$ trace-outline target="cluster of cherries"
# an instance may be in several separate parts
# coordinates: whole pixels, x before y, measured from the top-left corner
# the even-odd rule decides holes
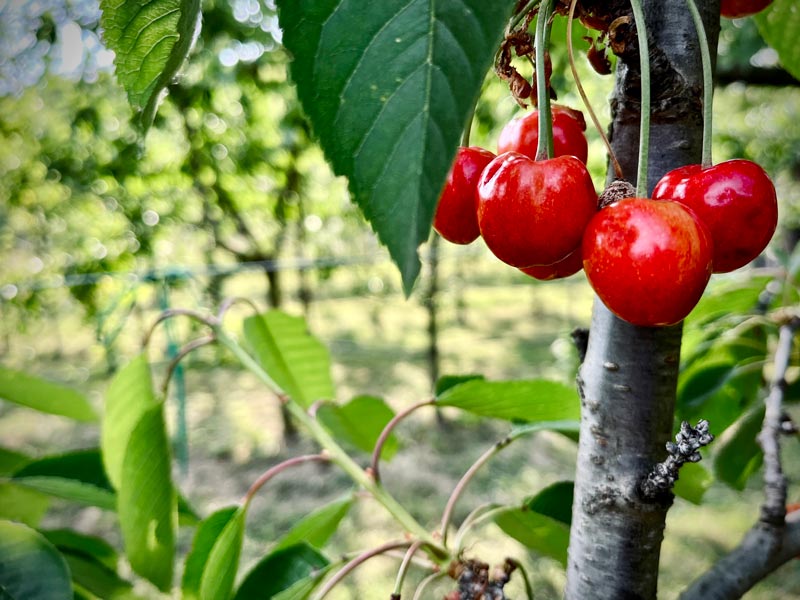
[[[731,160],[712,166],[690,165],[668,172],[656,185],[652,198],[625,197],[598,208],[598,197],[585,164],[587,156],[586,124],[580,111],[552,105],[554,159],[535,160],[538,137],[538,110],[507,123],[499,137],[497,155],[479,147],[459,147],[434,216],[434,227],[446,240],[465,245],[482,236],[488,248],[502,261],[535,278],[545,280],[567,277],[583,269],[596,294],[613,313],[632,324],[643,326],[671,325],[685,318],[699,300],[712,273],[730,272],[750,262],[764,250],[777,226],[777,200],[774,186],[761,166],[746,160]]]

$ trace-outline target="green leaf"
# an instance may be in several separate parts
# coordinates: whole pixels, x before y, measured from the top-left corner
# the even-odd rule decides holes
[[[576,390],[558,382],[541,380],[497,381],[473,380],[450,388],[437,398],[437,404],[441,406],[453,406],[481,416],[526,422],[547,421],[576,420],[580,419],[580,401]]]
[[[300,99],[335,173],[348,177],[351,194],[401,271],[405,293],[409,294],[420,269],[417,247],[428,238],[434,210],[469,112],[474,105],[516,1],[454,0],[445,3],[431,0],[395,0],[343,2],[339,0],[279,0],[280,24],[284,32],[283,43],[294,58],[291,71]]]
[[[299,580],[284,590],[272,596],[272,600],[308,600],[312,593],[329,572],[337,565],[335,564],[329,564],[328,566],[314,571],[309,576]]]
[[[144,132],[149,128],[168,84],[174,79],[191,49],[200,27],[200,0],[101,0],[103,37],[107,46],[115,52],[116,77],[126,91],[130,103],[138,115],[138,125]]]
[[[738,491],[744,488],[749,477],[758,470],[763,461],[763,453],[757,441],[757,437],[761,429],[765,410],[763,404],[759,404],[746,414],[722,436],[714,442],[715,453],[714,458],[714,472],[717,478]]]
[[[16,404],[37,410],[41,412],[67,417],[78,421],[89,422],[97,421],[97,416],[86,398],[76,390],[29,375],[25,373],[0,367],[0,398]]]
[[[0,447],[0,476],[10,475],[20,469],[33,460],[33,458],[11,449]]]
[[[324,546],[337,529],[339,524],[352,506],[352,498],[348,497],[328,504],[314,511],[295,524],[277,543],[273,551],[291,546],[304,541],[313,548],[320,549]]]
[[[797,44],[797,40],[800,35],[800,13],[797,9],[796,0],[775,0],[770,7],[754,17],[760,33],[766,42],[777,52],[782,66],[796,78],[800,80],[800,49]]]
[[[69,570],[63,557],[46,539],[34,530],[24,525],[7,521],[0,521],[0,590],[4,591],[7,597],[16,600],[71,600],[73,596]]]
[[[177,497],[171,478],[170,452],[163,412],[163,405],[159,404],[144,412],[132,431],[125,453],[121,471],[121,484],[118,490],[118,513],[126,554],[133,570],[165,592],[170,589],[172,579],[177,523]]]
[[[525,546],[543,555],[553,558],[566,565],[569,536],[569,526],[562,522],[549,516],[533,511],[527,504],[517,508],[513,508],[497,513],[494,519],[495,523],[507,534]]]
[[[243,543],[246,514],[246,507],[240,507],[231,517],[217,538],[210,552],[200,581],[199,596],[200,600],[222,600],[230,598],[239,564],[239,559]]]
[[[63,552],[64,557],[69,567],[73,581],[83,590],[98,598],[116,600],[126,600],[140,597],[134,594],[133,585],[124,579],[115,571],[93,557],[84,555],[79,553]]]
[[[705,493],[712,484],[715,476],[699,463],[686,463],[680,467],[679,477],[674,486],[673,490],[676,495],[690,502],[698,505],[702,503],[702,499]]]
[[[4,519],[21,522],[31,527],[36,527],[48,509],[50,502],[48,496],[34,490],[22,487],[10,482],[0,482],[0,519]]]
[[[226,526],[237,512],[239,506],[231,506],[216,511],[201,522],[196,531],[189,554],[186,559],[182,581],[183,597],[187,600],[199,598],[201,578],[215,543]]]
[[[478,374],[470,374],[468,375],[445,375],[439,378],[436,383],[434,392],[435,396],[439,396],[449,389],[468,381],[477,380],[485,380],[485,376]]]
[[[301,317],[294,317],[280,311],[274,310],[245,319],[244,330],[246,340],[265,370],[289,396],[304,407],[308,407],[318,400],[332,399],[334,395],[334,388],[330,370],[330,359],[328,351],[323,344],[309,333],[305,320]]]
[[[274,598],[281,592],[286,591],[299,582],[306,579],[315,579],[317,574],[328,565],[328,560],[315,549],[306,544],[302,543],[274,551],[257,563],[253,569],[248,573],[234,596],[234,600],[266,600]],[[302,598],[296,588],[292,596],[282,596],[285,597]]]
[[[118,556],[116,550],[102,538],[81,533],[71,529],[56,529],[54,530],[40,530],[40,533],[62,553],[68,553],[85,555],[93,558],[110,569],[115,570],[118,562]]]
[[[106,395],[105,412],[102,423],[101,438],[101,449],[106,473],[114,488],[119,489],[121,483],[123,463],[131,434],[144,413],[160,403],[153,392],[151,373],[145,355],[141,354],[118,372],[110,384]]]
[[[574,483],[571,481],[557,482],[543,489],[536,495],[525,502],[527,509],[554,519],[569,526],[571,522],[573,497],[574,493]]]
[[[331,433],[338,440],[365,452],[372,453],[376,442],[384,428],[394,416],[394,411],[380,398],[363,395],[354,398],[344,405],[324,404],[317,409],[317,418]],[[399,444],[394,434],[390,434],[383,447],[382,456],[385,460],[390,460],[397,451]]]
[[[97,449],[89,449],[41,458],[31,462],[15,473],[12,479],[19,485],[53,496],[88,506],[94,506],[108,510],[114,510],[116,506],[115,496],[104,471],[100,454]]]

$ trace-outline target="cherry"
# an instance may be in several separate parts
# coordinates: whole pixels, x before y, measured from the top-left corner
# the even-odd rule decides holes
[[[584,164],[571,155],[536,162],[527,156],[514,152],[509,152],[500,155],[487,165],[482,174],[478,186],[478,221],[481,233],[489,249],[502,261],[516,267],[528,267],[534,265],[550,265],[563,259],[580,245],[583,231],[597,208],[597,196],[591,179]]]
[[[707,227],[712,238],[714,247],[714,273],[725,273],[746,265],[759,255],[768,244],[777,226],[778,209],[775,189],[768,175],[759,165],[747,160],[735,159],[704,169],[699,165],[690,165],[676,169],[668,173],[657,183],[653,194],[654,198],[678,201],[688,206]]]
[[[586,123],[581,111],[558,105],[551,105],[553,125],[554,157],[570,155],[577,157],[581,162],[586,163],[588,152],[587,140],[584,134]],[[498,142],[498,154],[509,152],[517,152],[535,158],[538,140],[539,113],[537,109],[520,118],[514,119],[507,123],[500,134]]]
[[[544,281],[569,277],[579,271],[583,268],[582,254],[580,247],[567,255],[564,259],[550,265],[540,265],[521,268],[522,272],[538,280]]]
[[[484,168],[495,156],[492,152],[478,147],[459,147],[438,203],[434,217],[433,226],[442,237],[455,244],[469,244],[480,235],[477,219],[476,206],[476,190],[479,177]]]
[[[773,0],[722,0],[720,8],[721,16],[729,18],[740,18],[752,15],[758,13],[771,4]]]
[[[590,284],[609,310],[624,320],[638,326],[658,326],[674,324],[685,318],[699,300],[711,275],[712,265],[712,249],[710,237],[705,228],[691,212],[679,203],[639,198],[625,198],[601,210],[592,218],[584,234],[582,248],[584,269]]]

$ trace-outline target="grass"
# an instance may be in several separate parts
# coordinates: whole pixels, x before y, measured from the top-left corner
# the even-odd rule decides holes
[[[563,283],[535,284],[506,268],[498,278],[480,257],[465,254],[444,268],[439,306],[440,373],[481,373],[492,379],[545,376],[572,383],[577,358],[568,337],[572,327],[588,325],[592,295],[580,276]],[[188,359],[186,376],[190,456],[188,472],[176,474],[183,490],[202,514],[238,501],[255,478],[275,462],[315,449],[306,438],[284,439],[279,407],[252,376],[237,369],[219,350],[204,347]],[[310,328],[330,348],[339,401],[364,393],[382,396],[397,410],[427,397],[431,394],[426,311],[417,291],[410,301],[387,288],[356,297],[348,296],[345,273],[336,273],[307,316]],[[422,522],[434,529],[450,491],[466,468],[507,430],[508,425],[448,415],[445,427],[439,425],[432,410],[425,410],[401,425],[398,432],[403,446],[395,459],[381,468],[387,487]],[[684,585],[737,542],[755,516],[760,496],[757,477],[741,495],[715,483],[705,504],[696,507],[678,499],[670,514],[662,556],[661,599],[672,600]],[[30,319],[26,331],[10,335],[4,363],[72,383],[87,392],[99,408],[107,378],[107,354],[76,313],[62,313],[55,319]],[[543,433],[514,443],[479,472],[458,504],[454,521],[459,522],[471,508],[485,502],[515,503],[554,481],[572,478],[575,444],[558,435]],[[350,480],[333,468],[308,464],[278,477],[256,496],[248,521],[243,562],[252,564],[278,536],[309,511],[350,491]],[[38,455],[97,443],[98,430],[0,405],[0,435],[3,445]],[[560,598],[565,576],[560,565],[550,559],[533,556],[490,524],[477,529],[469,539],[469,553],[494,564],[511,555],[527,565],[539,599]],[[402,534],[371,499],[358,496],[355,507],[331,542],[330,556],[378,544]],[[367,563],[329,597],[336,599],[386,600],[396,572],[398,559],[383,557]],[[138,351],[140,336],[157,311],[152,290],[141,289],[139,302],[114,346],[120,362]],[[59,505],[44,521],[51,527],[75,522],[82,530],[115,534],[114,522],[98,510],[69,510]],[[800,586],[800,569],[789,564],[746,596],[749,600],[788,599]],[[251,274],[230,280],[227,292],[258,298],[261,279]],[[197,303],[202,282],[191,282],[173,293],[173,305]],[[167,330],[160,328],[149,353],[161,377]],[[184,341],[198,333],[187,321],[176,321],[169,334]],[[800,460],[786,462],[794,481],[800,480]],[[469,264],[471,285],[466,285],[454,275]],[[525,595],[517,579],[508,587],[511,598]],[[232,325],[249,310],[240,304],[229,317]],[[787,458],[798,458],[797,443],[787,449]],[[169,412],[174,431],[176,408],[172,397]],[[447,584],[427,597],[443,597]],[[409,586],[423,575],[412,569]],[[182,549],[188,548],[189,535],[182,535]],[[289,309],[298,313],[299,305],[290,303]]]

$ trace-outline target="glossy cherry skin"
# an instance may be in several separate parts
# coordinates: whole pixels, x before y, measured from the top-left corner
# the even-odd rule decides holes
[[[459,147],[438,203],[434,217],[433,227],[443,238],[453,243],[463,245],[471,243],[480,235],[476,214],[477,202],[476,194],[478,181],[485,166],[495,158],[494,153],[478,147]]]
[[[568,254],[564,259],[550,265],[537,265],[519,269],[524,273],[538,280],[545,281],[564,278],[568,277],[582,270],[583,266],[581,247]]]
[[[758,13],[771,4],[773,0],[722,0],[720,8],[721,16],[729,18],[740,18],[752,15]]]
[[[588,147],[585,135],[586,123],[581,111],[558,105],[551,105],[551,110],[553,117],[553,126],[554,156],[575,156],[585,164],[588,156]],[[501,132],[498,141],[498,155],[507,152],[517,152],[535,158],[538,141],[539,111],[537,110],[507,123]]]
[[[509,152],[497,157],[483,170],[478,186],[478,221],[482,237],[489,248],[500,260],[516,267],[528,267],[534,265],[550,265],[563,259],[580,245],[583,230],[597,209],[597,196],[591,179],[584,164],[571,155],[540,161],[535,161],[519,153]]]
[[[741,267],[749,263],[763,251],[774,234],[778,219],[778,208],[775,188],[766,172],[758,164],[745,160],[737,159],[724,162],[705,169],[698,165],[690,165],[676,169],[668,173],[657,183],[653,193],[653,198],[674,200],[686,205],[693,211],[708,229],[713,241],[714,251],[714,273],[725,273]]]
[[[627,198],[610,205],[596,214],[585,231],[582,248],[584,270],[592,287],[608,309],[622,319],[639,326],[661,326],[675,324],[686,317],[699,300],[711,275],[712,263],[712,247],[710,237],[705,228],[691,212],[679,203],[639,198]]]

